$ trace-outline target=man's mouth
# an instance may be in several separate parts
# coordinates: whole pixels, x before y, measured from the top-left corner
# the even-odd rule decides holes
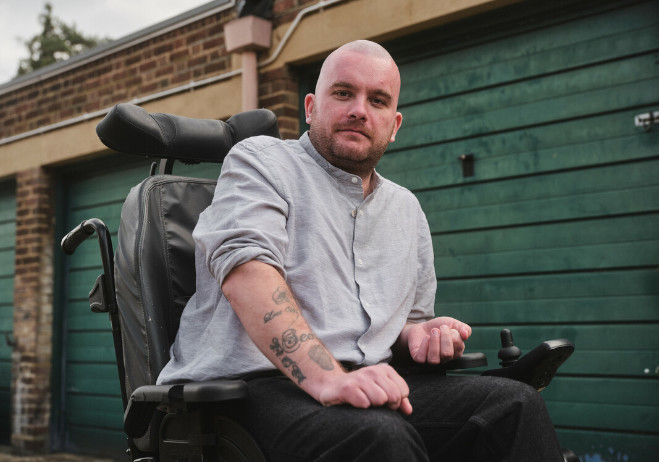
[[[371,138],[370,137],[366,132],[359,129],[354,128],[350,127],[344,127],[337,130],[341,132],[351,133],[356,135],[360,135],[367,138]]]

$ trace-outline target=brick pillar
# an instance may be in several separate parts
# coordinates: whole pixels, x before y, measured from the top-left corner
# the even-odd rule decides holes
[[[298,107],[299,95],[298,96],[299,88],[297,76],[290,72],[287,67],[275,69],[260,74],[259,78],[260,82],[259,89],[260,105],[271,110],[277,115],[280,132],[283,139],[297,139],[299,136],[299,111]]]
[[[35,168],[17,173],[15,273],[14,294],[14,347],[12,357],[12,430],[11,441],[14,451],[20,453],[44,452],[49,450],[50,390],[50,383],[52,348],[53,277],[54,216],[53,211],[53,179],[43,168]]]

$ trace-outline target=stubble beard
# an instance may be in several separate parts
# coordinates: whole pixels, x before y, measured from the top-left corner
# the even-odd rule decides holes
[[[309,136],[313,145],[320,154],[332,165],[345,171],[359,176],[363,176],[371,173],[382,157],[389,143],[388,140],[379,141],[364,153],[362,149],[355,149],[339,145],[338,140],[329,133],[315,131],[312,126],[309,131]]]

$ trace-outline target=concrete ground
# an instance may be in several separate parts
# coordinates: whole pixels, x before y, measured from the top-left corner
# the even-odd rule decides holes
[[[0,446],[0,462],[125,462],[129,459],[127,457],[125,461],[118,461],[115,459],[102,458],[95,456],[91,456],[76,454],[60,453],[56,453],[40,455],[16,455],[11,453],[11,448],[2,446]]]

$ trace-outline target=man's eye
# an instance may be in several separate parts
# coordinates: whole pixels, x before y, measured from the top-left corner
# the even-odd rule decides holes
[[[335,93],[337,97],[343,98],[347,98],[349,95],[350,94],[346,91],[338,91]]]

